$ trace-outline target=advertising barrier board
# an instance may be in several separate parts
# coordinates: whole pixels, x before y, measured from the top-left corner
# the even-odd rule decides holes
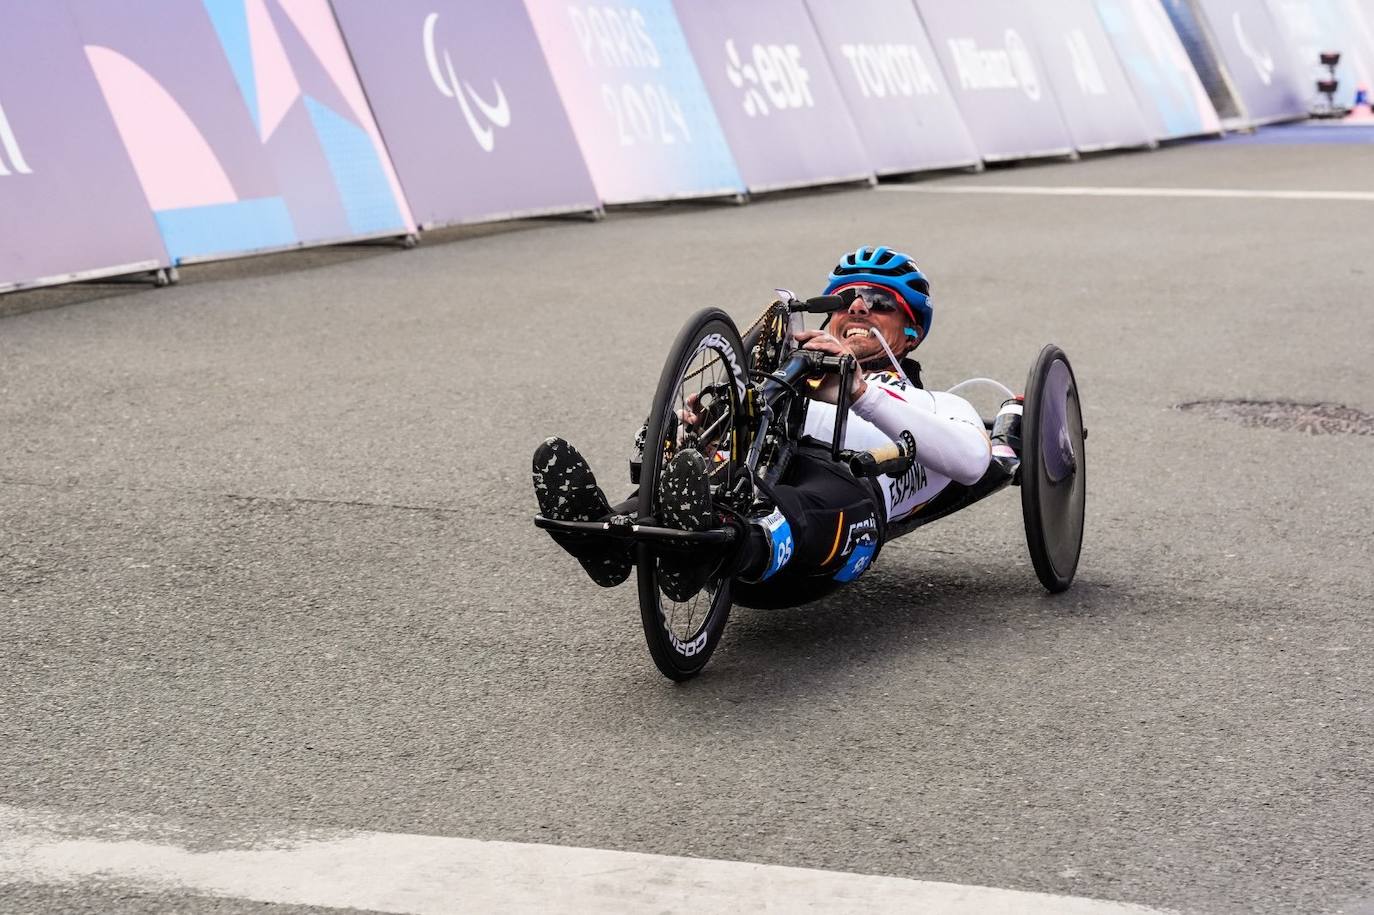
[[[741,194],[745,189],[722,129],[674,11],[671,0],[526,0],[526,5],[599,197],[608,204]]]
[[[975,165],[979,155],[911,0],[808,0],[807,6],[850,113],[876,172],[880,175]]]
[[[1347,0],[1269,0],[1270,6],[1290,49],[1299,89],[1310,98],[1316,95],[1315,80],[1328,77],[1329,70],[1320,63],[1320,55],[1330,50],[1341,54],[1335,73],[1338,84],[1335,102],[1348,106],[1353,100],[1357,87],[1374,82],[1374,47],[1370,46],[1368,33],[1359,11]]]
[[[757,192],[804,185],[850,181],[873,175],[873,170],[802,0],[689,0],[676,4],[678,16],[747,189]]]
[[[1221,124],[1214,107],[1165,11],[1157,0],[1095,0],[1099,16],[1133,87],[1143,115],[1155,139],[1164,140],[1220,132]]]
[[[965,121],[984,160],[998,160],[1072,153],[1074,143],[1060,114],[1049,77],[1037,53],[1030,10],[1014,0],[917,0],[917,7]]]
[[[1224,126],[1231,124],[1244,125],[1243,110],[1225,74],[1224,69],[1201,16],[1191,0],[1160,0],[1162,5],[1203,86]]]
[[[69,0],[89,60],[170,252],[177,263],[300,245],[412,233],[415,227],[326,0],[152,0],[115,4],[97,0]]]
[[[418,224],[423,228],[447,224],[599,208],[595,191],[522,0],[392,0],[384,4],[369,0],[333,0],[335,13]]]
[[[1027,6],[1031,12],[1040,55],[1060,103],[1060,109],[1077,149],[1084,152],[1151,144],[1153,140],[1113,47],[1105,33],[1091,0],[1032,0]]]
[[[80,40],[62,3],[22,3],[6,5],[0,36],[0,291],[90,277],[156,269],[169,263],[142,190],[82,52]]]
[[[1199,0],[1200,8],[1208,20],[1217,50],[1240,97],[1249,122],[1257,124],[1306,116],[1310,92],[1299,88],[1288,43],[1279,30],[1264,0]]]

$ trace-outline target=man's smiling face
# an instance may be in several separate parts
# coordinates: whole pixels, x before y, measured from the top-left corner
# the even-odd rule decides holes
[[[881,345],[871,334],[870,328],[876,330],[899,357],[913,348],[920,339],[908,337],[904,331],[910,324],[905,310],[892,293],[887,290],[871,286],[851,287],[856,294],[847,310],[834,313],[826,329],[832,335],[846,343],[861,363],[887,359]]]

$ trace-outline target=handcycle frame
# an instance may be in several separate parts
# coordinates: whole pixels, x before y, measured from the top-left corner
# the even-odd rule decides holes
[[[840,296],[821,296],[801,301],[782,289],[780,301],[774,302],[743,339],[746,353],[756,353],[761,338],[774,322],[777,369],[766,373],[749,368],[755,379],[748,389],[747,403],[755,426],[744,466],[748,472],[740,480],[750,484],[746,493],[720,493],[721,498],[741,515],[751,507],[758,490],[766,492],[782,477],[799,447],[809,397],[799,386],[832,374],[838,376],[838,399],[829,450],[832,461],[845,464],[855,476],[901,475],[915,459],[915,443],[909,440],[869,451],[855,452],[842,448],[851,405],[850,390],[857,366],[852,356],[835,356],[801,348],[790,336],[790,316],[803,313],[830,314],[848,305]],[[613,507],[608,520],[587,522],[565,521],[535,515],[534,524],[541,529],[600,537],[608,537],[681,549],[702,546],[725,547],[739,539],[743,532],[737,525],[695,532],[660,526],[652,516],[639,518],[635,511],[636,493]],[[1017,481],[995,461],[982,479],[969,487],[953,483],[923,511],[889,525],[889,540],[973,504]],[[760,475],[760,465],[769,444],[774,448]]]
[[[832,313],[849,304],[841,297],[824,296],[802,302],[784,290],[743,336],[727,313],[704,307],[687,321],[670,349],[631,467],[631,483],[640,487],[598,521],[561,521],[537,515],[533,523],[544,530],[588,538],[616,538],[632,550],[637,576],[640,611],[648,648],[658,670],[673,681],[698,675],[715,649],[732,608],[740,551],[728,548],[749,534],[759,519],[771,531],[786,521],[774,496],[795,456],[823,454],[858,477],[903,476],[916,460],[916,442],[905,432],[899,441],[868,451],[847,451],[842,448],[851,405],[849,391],[856,365],[852,356],[833,356],[801,348],[794,338],[801,313]],[[973,504],[1011,484],[1019,484],[1027,544],[1037,577],[1049,592],[1064,591],[1073,581],[1082,541],[1085,491],[1082,414],[1073,372],[1063,351],[1052,344],[1043,347],[1027,378],[1020,448],[994,455],[984,476],[971,486],[949,481],[933,499],[886,525],[885,542]],[[707,462],[715,527],[693,532],[659,524],[664,469],[681,448],[695,449]],[[837,375],[835,420],[829,444],[803,434],[814,393],[802,387]],[[662,585],[661,574],[687,552],[698,553],[687,565],[707,574],[703,586],[689,598],[674,598]],[[782,603],[754,606],[791,606],[809,600],[783,588]],[[684,385],[709,370],[712,374],[688,396]],[[830,580],[828,571],[817,570],[818,582]],[[826,592],[823,587],[806,590],[814,597]],[[778,551],[791,548],[789,534]]]

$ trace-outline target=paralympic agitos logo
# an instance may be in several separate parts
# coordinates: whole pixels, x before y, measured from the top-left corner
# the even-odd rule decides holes
[[[0,178],[14,173],[23,174],[32,174],[32,170],[26,161],[4,110],[0,106],[0,153]]]
[[[1248,36],[1242,23],[1240,11],[1234,11],[1232,18],[1233,30],[1238,44],[1241,50],[1254,66],[1257,75],[1263,84],[1267,86],[1272,82],[1276,66],[1274,56],[1267,48],[1263,49],[1257,48]]]
[[[459,80],[447,49],[442,51],[442,68],[440,64],[440,52],[435,43],[435,27],[440,14],[432,13],[424,20],[423,43],[426,61],[431,77],[440,92],[458,103],[465,122],[481,148],[488,153],[493,151],[495,144],[495,128],[507,128],[511,122],[510,107],[499,82],[493,79],[496,100],[487,103],[466,81]],[[481,113],[482,118],[478,117],[474,109]]]

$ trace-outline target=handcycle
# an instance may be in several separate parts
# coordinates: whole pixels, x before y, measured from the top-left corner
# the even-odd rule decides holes
[[[732,573],[726,557],[747,531],[747,520],[770,510],[768,495],[803,449],[828,449],[828,459],[845,466],[855,477],[904,474],[916,459],[918,444],[909,437],[881,448],[858,452],[844,448],[850,381],[859,369],[851,356],[834,356],[801,348],[792,337],[806,314],[829,314],[847,305],[840,296],[823,296],[802,300],[783,289],[743,336],[727,313],[711,307],[695,313],[680,331],[669,352],[631,463],[631,482],[639,488],[602,520],[578,522],[535,516],[537,527],[579,536],[624,538],[633,544],[642,623],[651,658],[666,677],[680,681],[699,674],[717,646],[733,604]],[[1019,461],[1012,467],[994,460],[983,478],[968,486],[952,482],[936,498],[887,526],[887,541],[964,508],[1010,485],[1019,486],[1028,549],[1037,578],[1050,593],[1066,590],[1074,578],[1081,549],[1086,495],[1084,429],[1075,376],[1064,351],[1052,344],[1043,347],[1031,368],[1025,388]],[[705,457],[717,526],[701,531],[686,531],[659,525],[659,481],[675,453],[691,447]],[[660,587],[658,557],[687,549],[712,568],[703,588],[686,601],[671,600]],[[810,399],[806,386],[839,375],[839,396],[830,442],[817,442],[802,435]],[[950,389],[953,393],[974,382],[989,383],[1010,397],[1011,390],[989,379],[972,379]]]

